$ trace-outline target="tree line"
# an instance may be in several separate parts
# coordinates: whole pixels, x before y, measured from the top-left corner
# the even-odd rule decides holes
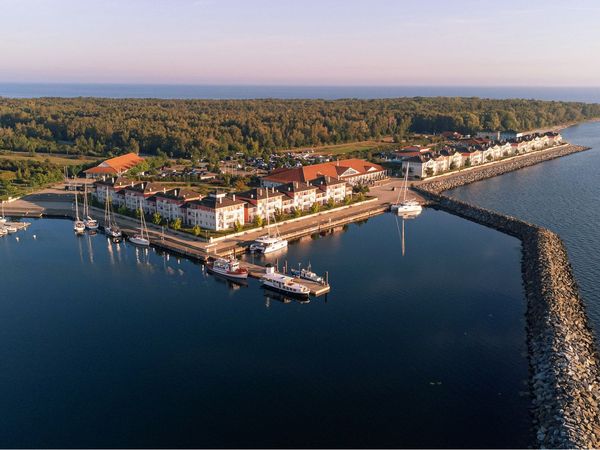
[[[367,100],[350,99],[338,100],[191,100],[64,98],[16,99],[0,98],[0,148],[18,151],[80,154],[104,157],[127,151],[141,152],[145,154],[200,159],[213,162],[225,156],[240,153],[246,156],[266,158],[277,149],[335,144],[393,136],[398,142],[410,133],[438,133],[449,130],[470,133],[482,130],[527,130],[600,117],[600,104],[517,99],[505,100],[447,97],[417,97],[407,98]]]

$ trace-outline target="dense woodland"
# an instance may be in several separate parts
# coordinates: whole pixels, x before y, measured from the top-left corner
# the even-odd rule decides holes
[[[130,151],[214,161],[226,155],[241,152],[246,155],[266,157],[276,149],[333,144],[392,136],[398,141],[410,133],[437,133],[449,130],[470,133],[480,130],[527,130],[600,116],[600,104],[522,100],[490,100],[475,98],[418,98],[373,100],[188,100],[65,98],[21,99],[0,98],[0,149],[30,152],[36,151],[104,156]]]

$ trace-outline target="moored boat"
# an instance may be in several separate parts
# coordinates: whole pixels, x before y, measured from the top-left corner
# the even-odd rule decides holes
[[[303,298],[308,298],[310,291],[307,287],[297,282],[291,277],[275,272],[273,267],[267,267],[267,273],[260,279],[263,287],[287,294],[291,296]]]
[[[85,217],[83,221],[85,228],[92,230],[97,230],[99,226],[98,221],[94,219],[90,216],[89,209],[87,194],[87,184],[84,184],[84,209],[83,213]]]
[[[311,270],[311,265],[309,264],[307,268],[303,268],[293,269],[293,267],[290,271],[293,275],[299,278],[305,279],[317,283],[322,284],[324,283],[324,279]]]
[[[114,239],[118,239],[122,237],[122,232],[118,226],[112,212],[112,201],[109,195],[108,187],[106,188],[105,205],[104,230],[105,234],[109,237]]]
[[[276,237],[266,236],[258,238],[250,245],[250,251],[258,253],[266,254],[287,248],[288,244],[287,240]]]
[[[76,191],[75,196],[75,219],[73,227],[74,231],[78,234],[84,233],[85,231],[85,224],[84,222],[80,220],[79,216],[78,201],[78,195]]]
[[[141,201],[140,202],[140,231],[129,238],[129,241],[134,244],[140,246],[149,247],[150,243],[149,237],[146,225],[145,220],[144,214]]]
[[[219,258],[212,261],[207,264],[207,268],[210,272],[227,277],[232,279],[241,280],[247,279],[249,274],[248,270],[246,268],[242,268],[239,261],[233,257],[227,259],[223,258]]]
[[[404,184],[402,188],[399,193],[398,197],[397,202],[391,205],[391,211],[395,212],[399,215],[407,214],[411,214],[416,216],[422,212],[422,207],[419,202],[414,199],[407,199],[408,183],[409,165],[407,162]],[[400,194],[403,194],[403,199],[404,200],[400,201]]]

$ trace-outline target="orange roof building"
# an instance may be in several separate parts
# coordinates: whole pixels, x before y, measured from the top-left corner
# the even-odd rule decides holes
[[[274,187],[293,182],[300,182],[307,183],[315,179],[323,176],[346,181],[351,185],[368,184],[387,178],[387,172],[385,168],[377,164],[361,159],[348,159],[288,169],[278,169],[273,171],[268,175],[262,178],[261,184],[266,187]]]
[[[85,171],[86,178],[100,178],[104,176],[121,176],[129,170],[143,161],[143,158],[134,153],[130,153],[106,160],[97,166]]]

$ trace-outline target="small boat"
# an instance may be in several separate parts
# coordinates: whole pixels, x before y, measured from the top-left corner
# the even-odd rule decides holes
[[[258,238],[250,245],[249,250],[256,253],[267,254],[284,249],[288,247],[288,241],[279,237],[277,226],[276,227],[276,232],[275,236],[271,236],[270,231],[270,212],[267,206],[266,216],[267,214],[267,236],[263,236]],[[266,197],[268,206],[268,190],[267,188]]]
[[[8,234],[12,234],[17,232],[19,230],[14,226],[8,223],[4,225],[4,229],[6,230]]]
[[[104,229],[106,235],[114,239],[118,239],[122,237],[122,232],[118,226],[113,216],[112,209],[112,202],[110,198],[109,199],[108,186],[106,189],[105,206]]]
[[[227,259],[223,258],[219,258],[207,264],[207,270],[214,273],[230,278],[238,280],[243,280],[248,278],[249,273],[247,269],[240,266],[240,262],[232,256],[231,258]]]
[[[307,287],[297,282],[291,277],[275,272],[274,268],[267,266],[267,273],[260,279],[263,287],[287,294],[291,296],[303,298],[308,298],[310,291]]]
[[[85,217],[83,221],[86,229],[93,230],[98,230],[98,221],[94,219],[90,216],[88,203],[87,192],[87,184],[84,184],[84,202],[83,213]]]
[[[134,244],[139,246],[148,247],[150,243],[149,237],[146,225],[141,200],[140,202],[140,232],[136,234],[129,238],[129,241]]]
[[[81,234],[85,232],[85,226],[84,222],[80,220],[79,216],[78,203],[78,195],[76,191],[75,193],[75,219],[73,228],[74,230],[77,234]]]
[[[323,284],[325,280],[320,276],[315,273],[311,270],[311,265],[309,264],[307,268],[301,268],[299,264],[299,269],[291,269],[290,272],[295,276],[299,278],[305,279],[316,283]]]
[[[0,237],[3,236],[7,235],[8,233],[7,229],[4,227],[0,227]]]
[[[406,173],[403,188],[399,192],[397,202],[391,205],[391,211],[395,212],[399,215],[408,214],[419,215],[422,211],[422,206],[414,199],[407,199],[406,197],[408,188],[408,184],[409,164],[407,163],[406,169]],[[404,193],[403,199],[400,203],[400,194]]]
[[[266,254],[287,248],[288,244],[288,241],[277,237],[264,236],[256,239],[250,246],[250,251],[263,254]]]
[[[4,225],[7,221],[7,220],[4,214],[4,201],[2,201],[1,204],[1,210],[0,221],[0,225]]]

